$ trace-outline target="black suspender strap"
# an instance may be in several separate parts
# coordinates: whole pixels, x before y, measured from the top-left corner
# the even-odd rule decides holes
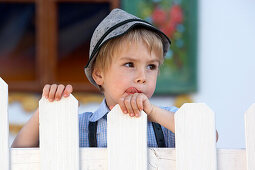
[[[95,122],[89,122],[89,131],[88,135],[89,139],[89,147],[97,147],[97,136],[96,138],[97,130],[97,121]]]
[[[153,122],[152,123],[154,132],[156,140],[158,147],[166,147],[163,133],[162,129],[160,124]],[[89,139],[89,147],[97,147],[97,139],[96,135],[97,131],[97,121],[95,122],[89,122],[89,131],[88,135]]]
[[[164,135],[160,124],[153,122],[152,123],[154,132],[156,139],[156,140],[158,147],[166,147],[164,137]]]

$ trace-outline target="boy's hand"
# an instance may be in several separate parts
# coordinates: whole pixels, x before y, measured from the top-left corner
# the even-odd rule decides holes
[[[52,85],[46,84],[43,89],[43,93],[42,95],[51,102],[53,102],[55,100],[57,101],[61,99],[62,96],[67,97],[72,93],[73,89],[71,85],[67,85],[66,88],[64,85],[60,84],[61,85],[53,84]]]
[[[134,116],[139,117],[141,111],[143,110],[148,116],[149,118],[151,111],[152,113],[153,106],[150,102],[146,95],[145,95],[142,93],[135,93],[133,94],[126,94],[119,100],[119,104],[122,110],[125,114],[129,114],[132,118]]]

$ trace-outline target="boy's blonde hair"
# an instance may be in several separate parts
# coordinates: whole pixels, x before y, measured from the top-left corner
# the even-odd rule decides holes
[[[95,60],[92,67],[92,72],[93,72],[95,68],[99,68],[103,71],[107,71],[107,70],[110,66],[114,57],[116,57],[118,53],[123,47],[124,42],[135,43],[141,42],[142,41],[147,47],[150,53],[153,52],[159,57],[160,63],[161,64],[162,64],[164,60],[163,53],[163,46],[162,41],[159,35],[158,35],[152,31],[145,29],[141,28],[139,29],[134,29],[123,35],[119,37],[110,40],[105,44],[103,45],[99,51]]]

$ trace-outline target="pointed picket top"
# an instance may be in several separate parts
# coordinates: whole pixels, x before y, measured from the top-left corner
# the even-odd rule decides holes
[[[188,170],[186,169],[193,170],[216,170],[217,166],[216,157],[216,140],[215,117],[214,113],[206,104],[200,103],[185,103],[175,114],[175,123],[176,157],[176,170]]]
[[[123,113],[119,105],[117,105],[107,114],[107,139],[108,161],[108,169],[113,170],[147,170],[147,114],[142,111],[139,118],[135,117],[131,117],[127,114]]]
[[[246,154],[247,166],[247,170],[254,170],[255,168],[255,133],[255,103],[250,106],[250,107],[245,113],[245,127],[246,145]]]
[[[0,145],[0,162],[1,170],[9,170],[10,166],[9,161],[9,128],[8,109],[8,86],[0,76],[0,138],[1,136]]]
[[[40,132],[40,150],[41,166],[41,170],[79,170],[79,145],[78,110],[78,101],[71,95],[65,99],[64,97],[59,101],[49,102],[44,96],[39,102],[39,110]]]

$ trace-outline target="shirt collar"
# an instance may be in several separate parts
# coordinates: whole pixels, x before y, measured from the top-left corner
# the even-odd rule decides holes
[[[110,111],[107,105],[106,106],[106,101],[105,98],[99,106],[97,110],[89,117],[89,121],[94,122],[95,122],[102,118],[103,117]]]

